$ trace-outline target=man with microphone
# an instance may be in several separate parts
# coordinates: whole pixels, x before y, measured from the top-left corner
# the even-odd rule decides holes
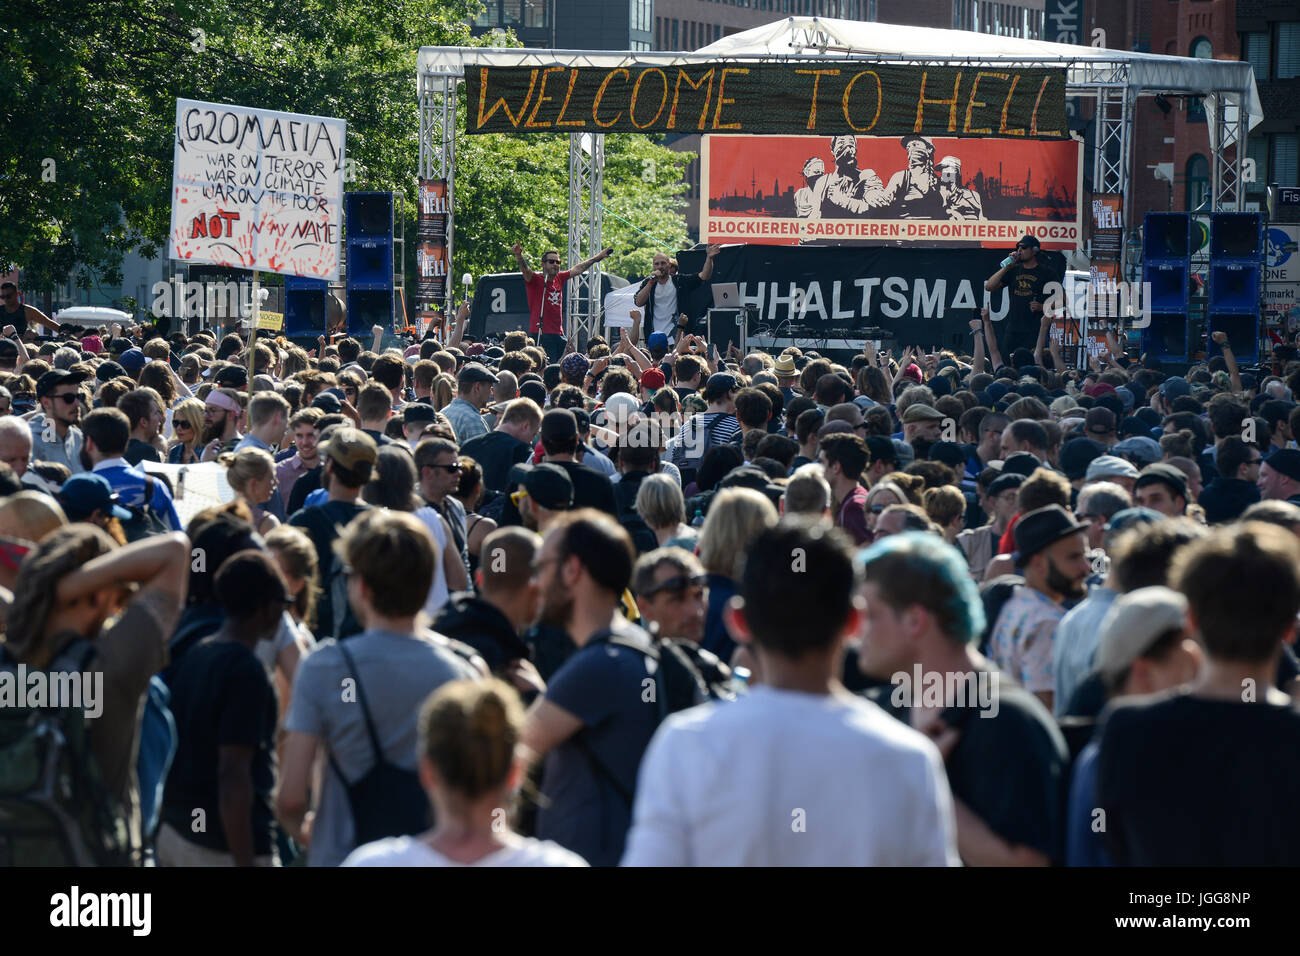
[[[670,258],[664,253],[657,253],[653,259],[653,272],[642,284],[634,299],[635,306],[643,312],[643,339],[648,342],[651,335],[656,332],[666,334],[671,345],[679,333],[689,331],[690,318],[686,312],[686,295],[711,279],[714,266],[714,259],[720,250],[719,245],[707,246],[705,263],[698,275],[679,275],[674,272]]]
[[[1016,350],[1022,348],[1032,351],[1035,346],[1045,298],[1045,288],[1052,282],[1060,283],[1061,277],[1038,259],[1040,243],[1036,237],[1026,234],[1018,242],[1014,250],[1001,264],[999,269],[986,282],[984,287],[987,292],[994,292],[1006,286],[1010,293],[1009,311],[1004,321],[1000,345],[1001,354],[1010,362]]]
[[[560,270],[560,253],[553,249],[543,253],[542,274],[535,273],[527,264],[521,244],[516,242],[512,249],[524,280],[530,315],[530,334],[540,337],[540,344],[551,363],[558,363],[564,355],[566,342],[563,311],[563,289],[570,278],[583,272],[592,265],[609,257],[613,248],[607,248],[567,270]]]

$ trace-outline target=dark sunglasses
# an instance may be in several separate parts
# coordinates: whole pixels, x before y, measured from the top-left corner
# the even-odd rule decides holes
[[[430,465],[427,467],[444,470],[450,473],[459,473],[462,469],[461,463],[451,463],[453,464],[435,465]]]
[[[554,264],[558,265],[560,260],[556,259],[548,259],[544,260],[544,264]]]
[[[177,430],[184,429],[188,430],[194,428],[189,422],[177,419],[173,423],[173,427]]]
[[[73,393],[63,393],[48,396],[51,398],[61,400],[68,404],[75,404],[79,399],[79,394],[75,392]]]
[[[707,583],[707,575],[686,575],[682,574],[669,578],[643,593],[642,597],[649,598],[663,591],[668,591],[676,593],[684,593],[688,587],[704,588]]]

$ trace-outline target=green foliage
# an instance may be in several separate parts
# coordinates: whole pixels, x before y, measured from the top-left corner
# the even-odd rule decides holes
[[[118,284],[123,254],[137,246],[145,257],[164,250],[169,223],[175,99],[184,98],[343,118],[347,123],[347,156],[357,164],[349,190],[397,190],[406,197],[408,308],[413,280],[418,138],[415,68],[419,47],[487,45],[488,38],[472,39],[468,24],[482,7],[478,0],[267,0],[253,5],[226,0],[10,0],[0,26],[0,240],[0,260],[23,268],[27,292],[46,290],[72,277],[80,286]],[[544,247],[567,247],[567,141],[561,137],[459,137],[454,273],[513,269],[510,245],[518,238],[535,261]],[[605,242],[617,250],[609,271],[628,274],[648,271],[652,251],[684,243],[681,170],[690,159],[644,137],[609,136],[607,142]]]

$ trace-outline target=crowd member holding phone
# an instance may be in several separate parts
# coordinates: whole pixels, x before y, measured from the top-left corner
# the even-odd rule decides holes
[[[1039,259],[1040,240],[1026,233],[1017,243],[1012,253],[1002,261],[999,269],[985,283],[985,291],[994,292],[1005,287],[1010,289],[1010,307],[1003,325],[1000,341],[1000,354],[1013,363],[1015,350],[1023,348],[1032,353],[1036,344],[1046,288],[1052,282],[1061,282],[1061,277]]]

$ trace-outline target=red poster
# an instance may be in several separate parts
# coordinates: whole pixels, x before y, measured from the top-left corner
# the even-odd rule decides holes
[[[1028,232],[1038,237],[1044,249],[1070,250],[1081,248],[1081,142],[930,137],[814,136],[745,136],[709,135],[702,140],[701,239],[710,243],[865,245],[925,244],[1004,247]]]

